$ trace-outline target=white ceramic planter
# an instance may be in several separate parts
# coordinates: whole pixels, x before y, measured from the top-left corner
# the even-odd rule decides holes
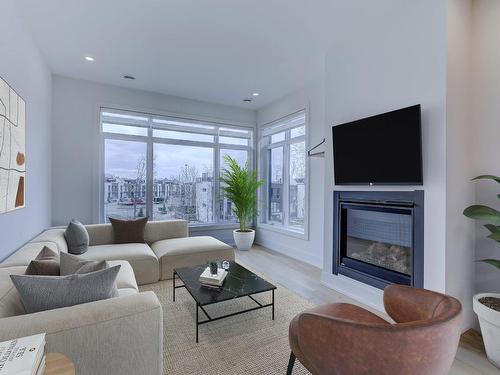
[[[474,311],[478,316],[487,356],[489,361],[498,368],[500,368],[500,312],[494,310],[480,303],[478,299],[485,297],[493,297],[500,298],[500,294],[488,293],[481,293],[483,294],[478,294],[473,297],[473,307]]]
[[[248,232],[241,232],[238,230],[234,230],[233,233],[234,240],[237,248],[242,251],[247,251],[251,248],[254,241],[255,236],[255,232],[256,231],[252,230]]]

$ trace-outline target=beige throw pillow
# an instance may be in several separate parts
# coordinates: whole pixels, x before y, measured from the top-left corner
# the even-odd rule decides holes
[[[58,253],[45,246],[44,246],[40,253],[39,253],[35,259],[31,261],[27,268],[25,272],[26,275],[34,275],[55,276],[59,276],[60,272],[60,261]]]

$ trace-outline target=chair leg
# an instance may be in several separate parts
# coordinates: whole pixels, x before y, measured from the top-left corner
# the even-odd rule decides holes
[[[287,371],[287,375],[292,375],[292,373],[294,365],[296,358],[296,357],[293,352],[291,352],[288,365]]]

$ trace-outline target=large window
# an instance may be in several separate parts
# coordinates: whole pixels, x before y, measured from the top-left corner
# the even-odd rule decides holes
[[[305,234],[307,221],[307,195],[306,128],[306,118],[305,111],[300,111],[263,127],[260,136],[260,173],[262,178],[266,180],[266,185],[261,194],[263,198],[261,222],[274,227]]]
[[[218,178],[225,167],[224,156],[229,155],[234,158],[242,165],[248,162],[251,167],[253,156],[253,129],[249,128],[194,120],[104,109],[101,112],[101,127],[103,138],[104,166],[101,220],[106,222],[108,217],[133,218],[149,216],[152,220],[177,219],[186,219],[192,224],[236,223],[232,208],[232,202],[225,198]]]

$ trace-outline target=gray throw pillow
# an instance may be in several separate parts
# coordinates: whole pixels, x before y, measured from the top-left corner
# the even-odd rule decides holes
[[[86,259],[80,256],[78,256],[61,252],[60,255],[60,275],[65,276],[73,274],[80,274],[93,272],[101,270],[108,268],[107,261],[95,261]]]
[[[84,225],[77,220],[73,218],[68,225],[64,233],[65,238],[68,246],[68,252],[72,254],[77,254],[77,255],[85,253],[88,249],[89,241],[89,235]]]
[[[113,294],[120,265],[99,271],[85,274],[76,274],[65,276],[40,276],[18,275],[10,275],[12,281],[19,293],[23,304],[27,313],[31,313],[65,307],[111,298]]]

